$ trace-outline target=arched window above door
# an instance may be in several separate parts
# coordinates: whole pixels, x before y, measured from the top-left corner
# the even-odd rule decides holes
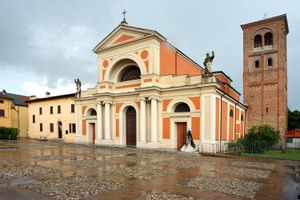
[[[120,82],[128,81],[133,80],[140,79],[141,77],[141,72],[138,66],[129,66],[127,67],[121,71],[120,76]]]
[[[134,106],[133,108],[132,106],[128,108],[126,112],[126,115],[136,115],[136,110],[135,112]]]
[[[97,116],[97,113],[95,109],[92,109],[90,113],[90,116]]]
[[[181,103],[177,105],[175,109],[175,112],[190,112],[190,107],[185,103]]]

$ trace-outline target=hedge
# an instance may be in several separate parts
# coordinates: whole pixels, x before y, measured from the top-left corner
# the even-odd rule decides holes
[[[16,128],[10,128],[4,127],[0,127],[0,139],[11,140],[17,140],[18,133],[18,129]]]

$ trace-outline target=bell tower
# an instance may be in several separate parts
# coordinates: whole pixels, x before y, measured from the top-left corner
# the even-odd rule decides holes
[[[286,37],[289,31],[286,14],[258,21],[242,25],[241,26],[243,33],[243,94],[244,104],[248,105],[248,108],[246,118],[246,132],[253,126],[256,125],[268,124],[280,131],[283,140],[287,131],[287,47]]]

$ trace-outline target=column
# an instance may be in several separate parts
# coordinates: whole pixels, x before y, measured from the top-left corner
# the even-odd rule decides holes
[[[157,116],[158,118],[157,113],[157,98],[151,98],[151,141],[153,142],[157,142],[158,140],[158,130],[157,132],[158,128],[157,127],[158,123],[157,123],[158,121]]]
[[[103,103],[99,102],[97,104],[97,138],[95,138],[101,140],[103,139],[102,126],[103,126],[102,121],[103,121],[102,118],[102,104]]]
[[[140,101],[140,140],[142,141],[146,141],[146,103],[145,98],[141,98]]]
[[[76,105],[75,107],[76,111],[75,109],[75,114],[76,130],[76,136],[82,135],[78,133],[82,133],[82,132],[81,128],[82,130],[81,123],[82,125],[81,120],[81,116],[80,118],[81,114],[81,107],[80,105]]]
[[[110,140],[111,138],[111,102],[104,102],[105,106],[105,119],[104,117],[105,121],[104,119],[105,133],[105,137],[104,135],[105,140]]]

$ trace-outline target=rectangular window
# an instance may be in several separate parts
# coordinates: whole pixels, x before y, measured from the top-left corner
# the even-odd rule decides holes
[[[260,66],[259,65],[259,61],[257,61],[259,60],[255,61],[255,68],[259,68]]]
[[[57,107],[57,112],[60,113],[61,113],[61,106],[59,104]]]
[[[50,106],[50,114],[53,114],[53,106]]]
[[[40,107],[39,110],[39,114],[42,115],[42,107]]]
[[[70,123],[69,126],[69,133],[76,133],[76,124],[74,123]]]
[[[74,113],[75,111],[75,105],[73,104],[71,104],[71,113]]]
[[[73,133],[76,133],[76,124],[74,124],[76,123],[72,124],[72,129]]]
[[[293,138],[287,138],[287,143],[293,143]]]
[[[35,115],[32,115],[32,123],[35,123]]]
[[[268,67],[272,67],[272,58],[269,58],[268,61]]]
[[[0,109],[0,117],[5,117],[5,113],[4,109]]]
[[[40,132],[43,132],[43,125],[44,124],[40,123]]]
[[[231,108],[229,115],[231,117],[233,117],[233,110]]]
[[[54,132],[54,124],[52,123],[50,123],[50,131],[51,133]]]
[[[0,103],[3,104],[4,102],[4,100],[0,100]]]

